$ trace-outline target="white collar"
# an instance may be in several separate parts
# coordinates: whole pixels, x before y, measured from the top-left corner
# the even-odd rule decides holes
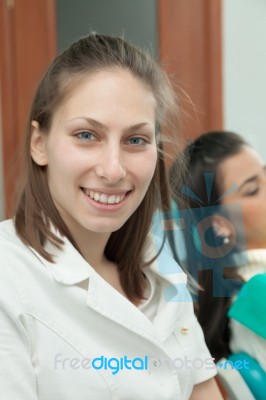
[[[244,255],[247,259],[245,264],[238,267],[238,274],[246,281],[247,281],[257,274],[264,273],[266,272],[266,249],[253,249],[245,252],[244,251]]]
[[[62,236],[56,228],[52,227],[52,232],[62,240],[64,241],[62,249],[58,248],[47,240],[44,246],[45,250],[52,255],[55,262],[52,263],[43,258],[38,252],[32,249],[35,254],[42,262],[51,271],[54,278],[57,282],[68,285],[74,285],[94,276],[99,276],[95,270],[82,256],[65,236]],[[157,259],[150,265],[147,268],[155,274],[160,276],[164,280],[166,284],[170,285],[187,284],[187,276],[174,260],[171,255],[169,249],[164,248]],[[153,258],[158,252],[161,245],[160,241],[161,239],[150,234],[147,243],[144,259],[147,261]]]
[[[54,255],[55,263],[51,263],[43,258],[40,254],[33,250],[35,254],[41,261],[51,272],[54,278],[59,284],[70,285],[77,284],[89,278],[89,282],[86,302],[88,306],[108,318],[127,327],[132,330],[159,345],[161,340],[165,340],[175,327],[184,309],[192,300],[186,288],[187,277],[172,257],[168,254],[167,250],[163,250],[158,257],[147,269],[148,273],[155,274],[159,279],[161,290],[159,304],[159,312],[152,323],[143,313],[143,312],[117,291],[94,270],[74,247],[67,238],[61,237],[64,241],[63,249],[59,249],[50,243],[46,242],[45,249]],[[152,244],[147,252],[147,258],[158,248]]]

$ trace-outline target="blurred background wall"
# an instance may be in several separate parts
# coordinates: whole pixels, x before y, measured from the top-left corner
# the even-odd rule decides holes
[[[14,162],[18,147],[24,131],[29,105],[37,83],[48,64],[53,57],[81,35],[85,35],[92,30],[103,33],[120,35],[142,47],[148,48],[155,57],[159,59],[170,75],[179,90],[181,86],[188,96],[183,96],[183,107],[185,116],[181,130],[185,139],[190,139],[207,130],[223,128],[236,131],[246,137],[260,152],[266,160],[266,117],[265,106],[266,78],[266,0],[41,0],[0,0],[0,79],[1,85],[0,136],[2,151],[0,170],[0,219],[11,214],[11,200],[15,190],[18,172]]]
[[[4,218],[4,191],[3,172],[3,164],[2,159],[3,161],[2,145],[3,141],[2,134],[3,136],[2,121],[2,114],[1,109],[2,111],[1,102],[1,96],[0,99],[0,220],[1,222]],[[0,92],[1,94],[1,89]],[[1,81],[0,83],[1,85]]]
[[[266,161],[266,0],[223,0],[223,93],[224,125],[225,129],[233,130],[242,134],[263,156]]]
[[[92,31],[115,35],[123,35],[129,40],[143,47],[148,48],[156,57],[157,49],[157,0],[75,0],[56,0],[57,20],[57,40],[58,50],[60,51],[67,47],[72,41]]]

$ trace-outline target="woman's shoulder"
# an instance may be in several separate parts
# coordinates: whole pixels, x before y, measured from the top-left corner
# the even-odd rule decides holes
[[[149,238],[149,246],[146,255],[149,254],[148,260],[154,260],[149,265],[147,269],[151,275],[153,275],[158,287],[164,292],[163,297],[166,302],[173,302],[177,304],[179,303],[186,302],[191,303],[192,299],[187,288],[187,275],[181,267],[175,260],[170,249],[166,242],[162,247],[162,239],[152,235]]]
[[[2,235],[2,232],[5,233],[11,230],[14,230],[14,220],[12,219],[6,219],[8,220],[4,220],[0,222],[0,231]]]
[[[148,240],[145,248],[144,259],[146,261],[153,259],[156,261],[151,265],[156,265],[157,270],[163,275],[179,273],[186,277],[186,273],[184,271],[174,258],[172,251],[168,242],[167,243],[167,239],[164,243],[162,237],[158,236],[152,232],[148,238]]]
[[[8,219],[10,220],[7,220],[0,222],[0,245],[1,253],[6,250],[7,250],[9,243],[11,246],[11,244],[16,242],[17,235],[15,230],[14,223],[12,219]]]
[[[9,253],[14,255],[16,252],[14,253],[15,248],[21,248],[25,247],[25,246],[20,239],[17,234],[16,231],[14,224],[14,220],[13,219],[9,219],[4,221],[0,222],[0,250],[1,248],[0,256],[1,258],[1,255]]]
[[[23,243],[16,232],[13,219],[10,219],[0,222],[0,266],[1,280],[3,281],[4,277],[6,273],[8,274],[13,271],[22,269],[19,266],[23,263],[28,263],[31,253],[30,248]]]

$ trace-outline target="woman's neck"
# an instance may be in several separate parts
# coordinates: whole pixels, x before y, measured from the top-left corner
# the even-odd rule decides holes
[[[94,232],[90,231],[78,224],[70,224],[64,221],[67,226],[70,233],[74,241],[78,248],[78,250],[86,261],[96,270],[106,263],[106,259],[104,253],[105,248],[111,234],[103,232],[104,233]]]

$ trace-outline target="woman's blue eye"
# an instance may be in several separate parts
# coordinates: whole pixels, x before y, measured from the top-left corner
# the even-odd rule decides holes
[[[78,132],[77,137],[83,140],[90,141],[96,140],[95,135],[92,133],[88,131],[83,131],[79,133]]]
[[[142,145],[147,143],[148,142],[144,139],[140,137],[132,137],[134,138],[130,138],[129,141],[131,144],[136,145]]]

